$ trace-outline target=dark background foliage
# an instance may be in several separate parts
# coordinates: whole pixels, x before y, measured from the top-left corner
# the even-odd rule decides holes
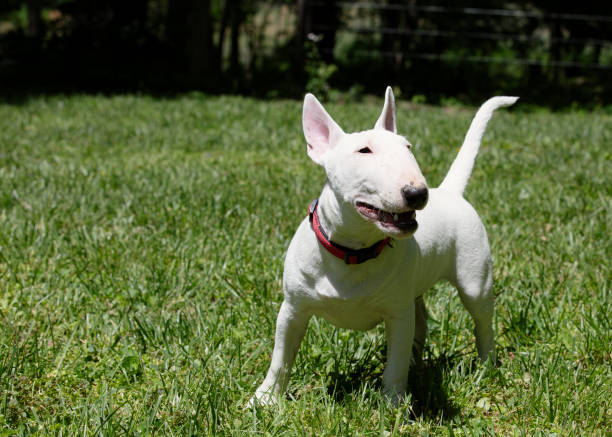
[[[379,93],[389,83],[406,96],[419,101],[437,102],[451,98],[478,101],[492,93],[514,93],[536,103],[563,107],[571,104],[606,105],[612,101],[612,15],[606,2],[587,0],[580,2],[540,0],[507,2],[500,1],[388,0],[382,2],[298,1],[274,0],[249,2],[242,0],[4,0],[0,5],[0,94],[11,96],[44,92],[112,92],[135,91],[166,93],[200,90],[210,93],[234,93],[270,97],[298,97],[308,90],[321,94],[357,97],[365,93]]]

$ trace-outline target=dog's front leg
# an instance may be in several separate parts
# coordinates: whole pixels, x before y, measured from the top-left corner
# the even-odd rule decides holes
[[[277,319],[275,341],[271,364],[266,377],[264,381],[256,391],[255,397],[260,404],[270,404],[276,401],[275,396],[282,394],[285,390],[290,374],[292,365],[306,330],[311,314],[300,311],[285,300],[280,309]]]
[[[387,363],[383,375],[383,391],[390,399],[393,404],[397,405],[406,392],[409,368],[411,363],[415,328],[415,310],[414,303],[411,303],[406,313],[385,319],[385,324],[387,344]]]

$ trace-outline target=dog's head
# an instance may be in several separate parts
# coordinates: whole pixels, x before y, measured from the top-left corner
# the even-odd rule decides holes
[[[415,210],[424,208],[428,197],[426,181],[412,153],[409,141],[396,133],[395,106],[392,90],[388,86],[382,112],[373,129],[349,134],[345,133],[312,94],[307,94],[304,101],[303,114],[303,127],[307,145],[307,152],[311,159],[325,169],[330,187],[343,202],[353,207],[362,218],[374,225],[385,234],[397,238],[409,237],[416,229]]]

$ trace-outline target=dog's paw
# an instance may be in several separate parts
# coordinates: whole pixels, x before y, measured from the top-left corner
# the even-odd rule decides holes
[[[387,395],[387,397],[388,401],[392,408],[398,408],[403,405],[405,401],[406,402],[407,398],[406,394],[393,394],[391,395]]]
[[[278,404],[278,399],[276,395],[272,393],[268,392],[261,391],[257,390],[255,394],[249,401],[246,408],[251,409],[258,406],[269,406]]]
[[[401,406],[407,399],[407,395],[405,390],[387,389],[382,391],[390,404],[393,408],[397,408]]]

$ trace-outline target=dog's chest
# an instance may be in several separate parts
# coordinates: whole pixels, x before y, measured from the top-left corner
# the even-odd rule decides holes
[[[389,317],[406,312],[410,304],[414,299],[415,290],[413,280],[413,262],[407,261],[413,255],[407,243],[399,242],[393,247],[386,247],[378,257],[357,265],[346,265],[321,248],[307,221],[303,221],[289,248],[285,264],[284,279],[284,290],[286,297],[292,301],[294,305],[321,317],[339,327],[360,330],[369,329]]]
[[[381,309],[363,302],[342,301],[334,299],[324,299],[316,314],[336,326],[342,328],[346,328],[356,330],[366,330],[370,329],[379,323],[384,319],[384,313]]]
[[[337,280],[338,278],[326,276],[319,279],[315,288],[315,313],[338,327],[360,330],[370,329],[381,321],[397,312],[404,312],[410,301],[410,291],[400,285],[399,277],[387,277],[375,275],[361,280]]]

